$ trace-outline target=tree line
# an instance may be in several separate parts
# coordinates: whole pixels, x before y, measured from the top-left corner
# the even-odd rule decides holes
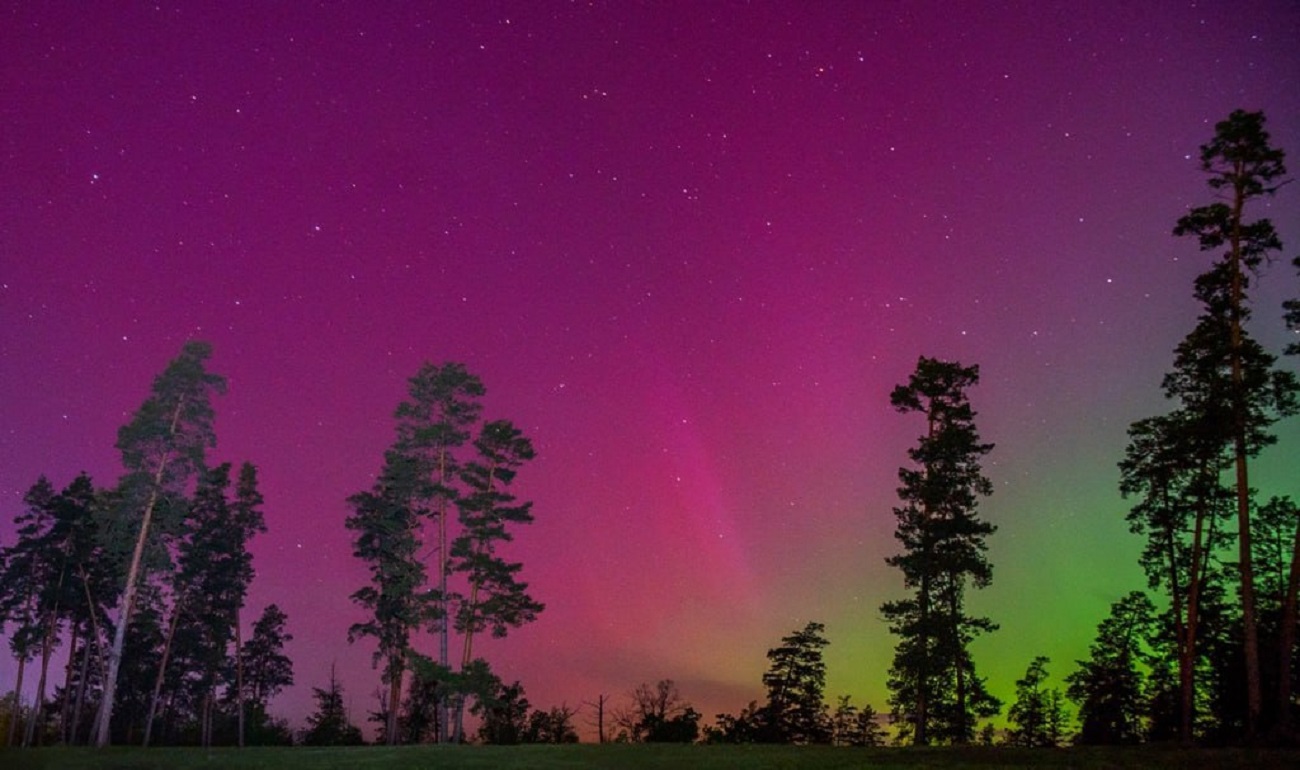
[[[263,608],[245,639],[246,598],[254,573],[248,542],[265,529],[256,465],[206,464],[206,450],[216,445],[211,398],[224,390],[224,379],[205,370],[212,349],[204,342],[190,342],[154,381],[150,394],[117,435],[124,473],[113,487],[98,487],[84,472],[60,491],[43,476],[26,492],[14,543],[0,549],[0,616],[18,665],[15,686],[4,710],[6,745],[142,743],[212,743],[283,742],[289,738],[287,726],[267,714],[269,700],[293,682],[292,666],[282,649],[290,639],[286,616],[274,603]],[[60,685],[52,683],[50,664],[56,648],[66,644],[66,665]],[[31,666],[37,678],[35,705],[23,709],[19,699]]]
[[[1217,202],[1191,209],[1173,228],[1216,256],[1192,287],[1201,311],[1161,384],[1169,411],[1133,422],[1119,468],[1119,491],[1132,502],[1126,520],[1145,543],[1140,559],[1148,589],[1116,598],[1088,653],[1058,688],[1049,688],[1048,658],[1034,656],[1016,687],[1000,739],[992,720],[1003,712],[975,665],[970,644],[999,626],[966,610],[966,596],[994,579],[986,548],[997,528],[981,517],[979,505],[993,491],[980,463],[995,448],[981,439],[968,391],[979,382],[979,366],[921,356],[912,375],[889,394],[896,411],[921,418],[924,430],[900,470],[895,535],[901,550],[885,561],[901,573],[905,596],[882,604],[880,617],[897,640],[887,679],[889,714],[844,697],[825,701],[824,625],[809,622],[767,652],[766,697],[707,725],[670,678],[638,685],[618,708],[600,694],[588,719],[601,741],[877,745],[886,742],[915,745],[1000,742],[1029,747],[1059,746],[1072,732],[1066,701],[1076,704],[1079,743],[1128,743],[1163,740],[1210,743],[1295,742],[1300,668],[1296,661],[1300,582],[1300,507],[1287,497],[1262,497],[1251,484],[1252,461],[1277,440],[1272,426],[1300,410],[1300,380],[1249,334],[1250,292],[1281,244],[1269,219],[1248,219],[1247,209],[1285,184],[1284,152],[1271,146],[1262,113],[1237,111],[1220,123],[1199,158]],[[248,544],[266,530],[255,465],[205,462],[216,441],[212,398],[224,390],[224,378],[206,370],[210,345],[190,341],[154,381],[150,394],[117,436],[124,474],[102,489],[83,473],[60,491],[43,476],[27,491],[13,544],[0,548],[0,619],[19,667],[11,698],[0,713],[0,735],[9,745],[143,743],[288,743],[296,737],[267,711],[269,700],[294,682],[286,617],[276,605],[265,606],[245,639],[245,598],[255,574]],[[531,503],[515,498],[512,481],[535,453],[530,440],[509,420],[483,418],[484,384],[461,363],[422,365],[393,413],[395,432],[372,486],[347,498],[354,556],[368,566],[369,580],[349,597],[367,616],[348,630],[348,640],[372,640],[379,683],[369,720],[380,742],[564,743],[577,740],[576,707],[532,708],[519,681],[506,684],[474,649],[481,635],[504,636],[542,613],[506,546],[533,519]],[[333,671],[299,740],[324,745],[362,743]],[[1300,298],[1283,304],[1286,327],[1300,333]],[[52,683],[50,664],[58,647],[67,650],[61,685]],[[28,675],[36,676],[35,705],[24,709],[19,698]],[[467,734],[465,712],[477,719],[477,732]],[[1300,356],[1300,342],[1282,352]]]

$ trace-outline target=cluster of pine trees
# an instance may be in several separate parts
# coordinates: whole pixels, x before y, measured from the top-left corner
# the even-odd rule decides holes
[[[1133,532],[1146,538],[1140,561],[1151,589],[1169,603],[1162,612],[1141,592],[1120,599],[1099,629],[1092,657],[1071,680],[1071,692],[1080,702],[1081,739],[1092,743],[1171,739],[1220,743],[1295,740],[1297,677],[1296,655],[1297,593],[1300,589],[1300,508],[1287,497],[1262,498],[1251,484],[1251,462],[1277,439],[1271,426],[1300,410],[1300,386],[1294,373],[1277,368],[1277,359],[1249,334],[1250,290],[1281,243],[1269,219],[1248,219],[1247,206],[1273,194],[1285,181],[1284,152],[1270,145],[1262,113],[1235,112],[1217,126],[1213,140],[1201,148],[1201,166],[1221,200],[1193,209],[1176,223],[1175,235],[1195,237],[1203,251],[1220,252],[1210,268],[1195,280],[1194,295],[1202,309],[1193,329],[1176,348],[1173,367],[1161,383],[1170,411],[1132,423],[1121,469],[1121,491],[1135,502],[1127,517]],[[1284,320],[1292,330],[1300,330],[1300,300],[1285,302]],[[1283,353],[1300,355],[1300,344],[1292,343]]]
[[[266,607],[244,639],[245,601],[254,573],[248,542],[265,528],[255,465],[205,464],[205,451],[215,445],[211,397],[224,389],[224,379],[204,369],[211,350],[205,343],[191,342],[155,380],[150,395],[117,436],[125,472],[114,487],[99,488],[83,473],[59,492],[47,478],[39,478],[26,494],[14,544],[0,549],[0,617],[18,665],[17,682],[4,712],[7,745],[140,743],[212,743],[286,742],[289,730],[266,713],[269,699],[293,682],[292,665],[282,650],[289,637],[285,614],[273,604]],[[19,697],[31,669],[37,678],[35,705],[23,709]],[[61,678],[49,668],[56,649],[64,645],[66,666]]]
[[[1174,368],[1162,381],[1170,412],[1134,422],[1121,467],[1120,491],[1135,502],[1127,517],[1133,531],[1147,539],[1140,559],[1151,589],[1169,603],[1163,612],[1141,591],[1119,599],[1100,628],[1089,658],[1067,677],[1067,696],[1077,703],[1080,743],[1127,743],[1151,740],[1216,743],[1296,742],[1297,705],[1297,597],[1300,592],[1300,508],[1286,496],[1262,499],[1250,484],[1250,462],[1277,440],[1271,426],[1300,410],[1300,381],[1248,333],[1250,288],[1281,244],[1269,219],[1248,219],[1248,205],[1277,191],[1285,178],[1284,153],[1270,145],[1262,113],[1238,111],[1217,125],[1213,140],[1201,148],[1201,166],[1221,200],[1192,210],[1176,222],[1174,235],[1195,237],[1203,251],[1219,252],[1209,269],[1195,280],[1194,294],[1202,309],[1195,326],[1175,350]],[[1001,704],[987,692],[968,651],[971,640],[998,627],[990,621],[964,612],[964,591],[989,585],[992,577],[985,541],[996,529],[978,517],[978,501],[993,491],[978,462],[993,446],[980,441],[966,389],[978,382],[978,368],[922,357],[909,381],[893,391],[891,402],[899,411],[924,415],[926,430],[900,474],[897,538],[904,550],[887,561],[902,571],[909,598],[884,604],[882,613],[899,640],[889,680],[892,714],[900,742],[959,744],[974,740],[977,720],[999,714]],[[1017,700],[1008,713],[1007,742],[1024,746],[1057,745],[1066,730],[1061,692],[1045,688],[1047,658],[1037,657],[1017,685]],[[1300,299],[1284,305],[1287,328],[1300,331]],[[1295,342],[1283,352],[1300,355]]]

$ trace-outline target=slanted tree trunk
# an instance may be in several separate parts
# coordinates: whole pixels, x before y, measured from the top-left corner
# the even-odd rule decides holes
[[[73,695],[73,672],[76,667],[77,656],[79,651],[78,647],[80,640],[80,625],[74,619],[71,625],[69,647],[67,661],[65,668],[65,681],[63,691],[63,702],[60,717],[60,741],[66,745],[71,745],[73,740],[70,731],[72,708],[74,700]]]
[[[108,670],[103,686],[102,698],[97,719],[96,747],[103,748],[110,743],[110,726],[116,691],[116,682],[121,662],[127,628],[129,624],[137,592],[144,550],[147,543],[153,512],[157,504],[166,467],[170,458],[170,450],[162,456],[153,481],[153,485],[143,512],[139,531],[133,551],[127,575],[120,620],[115,630],[113,643],[108,655]],[[174,437],[184,403],[184,398],[178,400],[169,428],[169,437]]]
[[[85,695],[88,685],[88,679],[92,650],[92,646],[98,646],[99,642],[97,634],[93,637],[88,637],[83,645],[81,663],[78,680],[69,741],[70,745],[78,745],[80,738],[80,726],[85,704]]]
[[[25,732],[23,746],[35,746],[39,741],[39,737],[36,732],[36,727],[42,716],[49,665],[58,626],[58,610],[57,605],[51,611],[47,623],[46,632],[42,641],[40,673],[34,707],[29,717]]]
[[[151,742],[153,727],[157,713],[161,694],[170,657],[170,651],[182,609],[183,603],[182,597],[178,595],[176,599],[165,640],[146,719],[143,746],[148,747]]]
[[[21,707],[21,695],[23,686],[26,663],[26,658],[20,654],[13,697],[12,716],[10,721],[8,734],[6,738],[6,746],[13,746],[17,737],[17,728],[20,721]]]

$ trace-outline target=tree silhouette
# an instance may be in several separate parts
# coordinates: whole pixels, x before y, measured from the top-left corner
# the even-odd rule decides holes
[[[154,514],[170,514],[158,522],[164,530],[176,525],[171,519],[183,509],[182,502],[189,482],[203,470],[206,449],[215,445],[211,396],[224,391],[224,378],[207,372],[203,366],[211,354],[210,344],[199,342],[187,342],[180,353],[154,381],[151,394],[129,422],[120,429],[117,443],[126,473],[119,484],[124,517],[115,531],[108,532],[111,543],[120,545],[133,524],[136,535],[128,564],[117,626],[108,657],[107,670],[97,722],[96,746],[107,746],[125,640],[143,573],[147,571],[146,553],[155,538]]]
[[[767,651],[769,668],[762,678],[769,694],[763,712],[764,739],[768,742],[802,744],[829,743],[833,734],[823,694],[827,672],[821,653],[829,643],[823,635],[825,625],[810,621],[805,627],[783,638],[780,645]]]
[[[926,431],[908,455],[915,466],[899,469],[901,507],[893,509],[898,520],[895,536],[904,546],[903,553],[887,558],[887,563],[902,570],[905,587],[914,591],[911,598],[884,603],[881,610],[892,632],[900,636],[888,682],[894,719],[918,746],[936,740],[963,744],[974,738],[975,717],[995,714],[1000,706],[977,676],[967,646],[977,635],[997,629],[989,619],[969,616],[963,608],[966,586],[986,587],[992,580],[992,569],[985,555],[985,539],[997,529],[977,516],[978,498],[991,494],[991,483],[982,473],[979,461],[993,446],[980,441],[966,390],[978,382],[978,367],[921,357],[907,384],[896,387],[890,402],[901,413],[919,412],[926,417]]]
[[[354,511],[346,520],[346,526],[355,533],[354,555],[369,564],[371,582],[352,594],[352,599],[371,613],[370,618],[351,627],[348,634],[350,642],[362,637],[372,637],[378,643],[372,664],[384,664],[382,680],[389,686],[384,709],[388,719],[383,732],[387,743],[394,746],[398,737],[397,723],[403,680],[407,665],[411,634],[428,616],[427,604],[421,593],[426,571],[418,557],[419,542],[416,532],[420,493],[423,482],[422,466],[413,458],[393,449],[386,454],[384,467],[372,491],[360,493],[348,499]]]
[[[399,404],[396,413],[398,439],[394,449],[418,464],[420,477],[424,485],[419,492],[420,516],[432,520],[436,528],[433,545],[437,558],[434,589],[425,595],[431,600],[429,622],[438,640],[437,662],[443,672],[451,671],[449,644],[452,614],[449,603],[455,598],[449,586],[451,562],[451,515],[460,493],[457,485],[464,460],[459,453],[471,436],[472,427],[478,421],[485,389],[480,379],[459,363],[450,362],[439,365],[425,363],[409,382],[408,399]],[[447,700],[440,698],[435,723],[439,742],[445,741],[450,720]]]
[[[338,681],[335,674],[334,666],[331,666],[330,678],[327,688],[313,688],[313,696],[316,702],[316,710],[306,718],[308,728],[302,736],[302,744],[310,746],[332,746],[359,745],[365,743],[360,730],[349,721],[344,701],[342,685]]]
[[[527,585],[516,578],[523,564],[509,562],[498,553],[499,546],[511,540],[510,526],[531,523],[531,503],[516,504],[515,499],[507,490],[519,467],[535,455],[530,441],[507,420],[486,423],[474,443],[479,457],[466,465],[461,475],[468,492],[458,500],[462,531],[452,544],[450,569],[464,576],[469,584],[468,592],[454,602],[454,625],[463,638],[461,669],[465,670],[473,660],[472,645],[475,634],[488,629],[495,638],[505,637],[509,629],[534,620],[545,607],[527,594]],[[453,738],[459,743],[462,731],[462,707],[457,700]]]
[[[1209,187],[1227,194],[1229,200],[1192,209],[1178,221],[1173,234],[1196,236],[1202,250],[1228,249],[1201,280],[1213,284],[1213,292],[1203,291],[1207,299],[1207,316],[1226,328],[1228,340],[1226,360],[1230,373],[1231,389],[1226,397],[1231,416],[1231,445],[1235,471],[1238,548],[1247,698],[1246,736],[1252,740],[1259,734],[1262,698],[1256,604],[1251,544],[1248,458],[1258,452],[1258,445],[1252,446],[1246,362],[1247,349],[1243,326],[1248,317],[1247,293],[1250,275],[1256,272],[1269,253],[1282,248],[1270,220],[1246,221],[1244,211],[1249,201],[1274,194],[1285,171],[1283,151],[1270,146],[1263,113],[1238,110],[1216,125],[1214,138],[1200,149],[1201,168],[1209,175]]]
[[[1133,592],[1111,606],[1110,615],[1098,626],[1097,636],[1091,647],[1090,660],[1077,662],[1080,668],[1067,678],[1069,697],[1079,704],[1080,742],[1086,744],[1118,744],[1137,743],[1145,736],[1143,721],[1145,717],[1144,682],[1141,666],[1147,656],[1147,645],[1154,626],[1154,607],[1143,592]]]
[[[1048,675],[1046,666],[1051,660],[1044,656],[1037,656],[1031,662],[1023,678],[1016,682],[1016,700],[1008,710],[1008,720],[1013,727],[1008,733],[1007,739],[1010,744],[1029,748],[1054,747],[1058,745],[1062,733],[1064,720],[1063,707],[1059,690],[1043,687]]]

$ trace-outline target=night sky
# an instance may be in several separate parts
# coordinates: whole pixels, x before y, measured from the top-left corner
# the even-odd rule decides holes
[[[370,487],[393,436],[392,413],[421,362],[462,361],[486,383],[485,416],[515,420],[539,450],[516,481],[537,517],[510,548],[546,612],[505,640],[475,644],[507,681],[521,679],[534,706],[574,705],[669,677],[707,718],[763,697],[764,651],[811,619],[827,624],[828,697],[847,693],[887,711],[885,681],[894,643],[877,609],[904,589],[892,567],[896,472],[924,426],[890,409],[888,395],[926,354],[981,365],[982,383],[971,392],[996,492],[980,509],[1000,530],[989,540],[995,582],[968,602],[1002,626],[972,648],[993,692],[1008,699],[1033,655],[1050,655],[1054,684],[1075,667],[1111,601],[1144,584],[1116,482],[1129,422],[1167,410],[1158,383],[1197,313],[1190,282],[1212,259],[1169,231],[1187,207],[1212,202],[1197,152],[1232,109],[1265,110],[1273,139],[1300,173],[1300,5],[1278,2],[409,3],[279,4],[254,13],[227,4],[7,3],[0,21],[0,537],[9,544],[23,493],[43,473],[61,488],[83,469],[105,486],[121,474],[115,433],[147,396],[152,379],[190,338],[213,342],[212,369],[229,377],[229,393],[216,402],[219,446],[209,459],[259,465],[269,532],[253,542],[257,572],[246,617],[274,600],[288,613],[298,685],[271,705],[298,725],[336,661],[356,720],[375,706],[371,643],[347,644],[346,628],[363,617],[347,598],[368,579],[343,526],[346,496]],[[1254,333],[1274,352],[1287,342],[1279,302],[1300,294],[1288,260],[1300,251],[1300,185],[1289,185],[1253,215],[1272,217],[1287,248],[1257,291]],[[1300,420],[1291,420],[1251,478],[1264,492],[1299,495]],[[12,687],[16,665],[0,659],[0,692]]]

